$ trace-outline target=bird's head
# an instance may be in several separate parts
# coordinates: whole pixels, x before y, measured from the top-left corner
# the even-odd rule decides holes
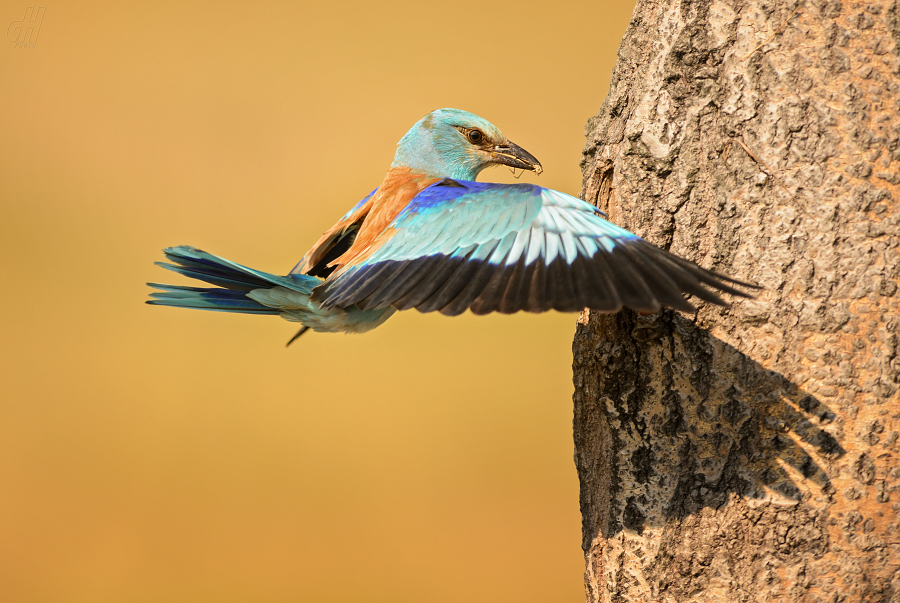
[[[508,140],[498,128],[483,118],[465,111],[447,108],[433,111],[414,125],[400,140],[392,167],[406,167],[432,176],[474,181],[483,169],[492,165],[503,165],[542,173],[542,167],[538,160],[525,150]]]

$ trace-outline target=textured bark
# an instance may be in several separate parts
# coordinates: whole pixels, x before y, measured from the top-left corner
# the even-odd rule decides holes
[[[702,304],[695,316],[666,311],[655,315],[583,313],[574,342],[576,462],[580,480],[587,597],[590,602],[900,601],[900,343],[900,210],[897,203],[900,174],[900,6],[895,2],[728,0],[639,0],[621,47],[608,98],[587,127],[583,197],[608,211],[611,219],[659,245],[708,267],[765,287],[758,297],[723,308]]]

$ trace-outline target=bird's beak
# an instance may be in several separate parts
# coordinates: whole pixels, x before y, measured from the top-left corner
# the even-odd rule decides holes
[[[494,163],[505,165],[518,169],[523,169],[533,171],[537,174],[541,174],[543,170],[539,161],[533,156],[525,150],[512,142],[508,141],[505,144],[497,145],[488,149]]]

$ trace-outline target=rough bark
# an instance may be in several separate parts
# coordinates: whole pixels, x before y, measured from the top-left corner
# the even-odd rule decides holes
[[[576,462],[580,480],[587,597],[590,602],[703,601],[900,602],[900,342],[900,208],[900,2],[871,2],[739,0],[639,0],[621,47],[608,98],[587,127],[583,197],[608,211],[612,220],[679,255],[765,288],[755,300],[737,300],[727,309],[701,303],[695,316],[666,311],[655,315],[583,313],[574,340]]]

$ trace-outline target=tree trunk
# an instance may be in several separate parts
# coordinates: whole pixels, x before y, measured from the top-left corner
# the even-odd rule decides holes
[[[897,202],[900,179],[900,2],[729,0],[639,0],[621,47],[607,100],[587,127],[583,197],[608,211],[612,220],[658,245],[704,266],[765,287],[754,300],[735,300],[727,309],[701,303],[695,316],[668,311],[642,317],[628,310],[612,316],[584,311],[574,341],[576,463],[580,480],[587,597],[590,602],[705,601],[900,602],[900,343],[900,210]]]

